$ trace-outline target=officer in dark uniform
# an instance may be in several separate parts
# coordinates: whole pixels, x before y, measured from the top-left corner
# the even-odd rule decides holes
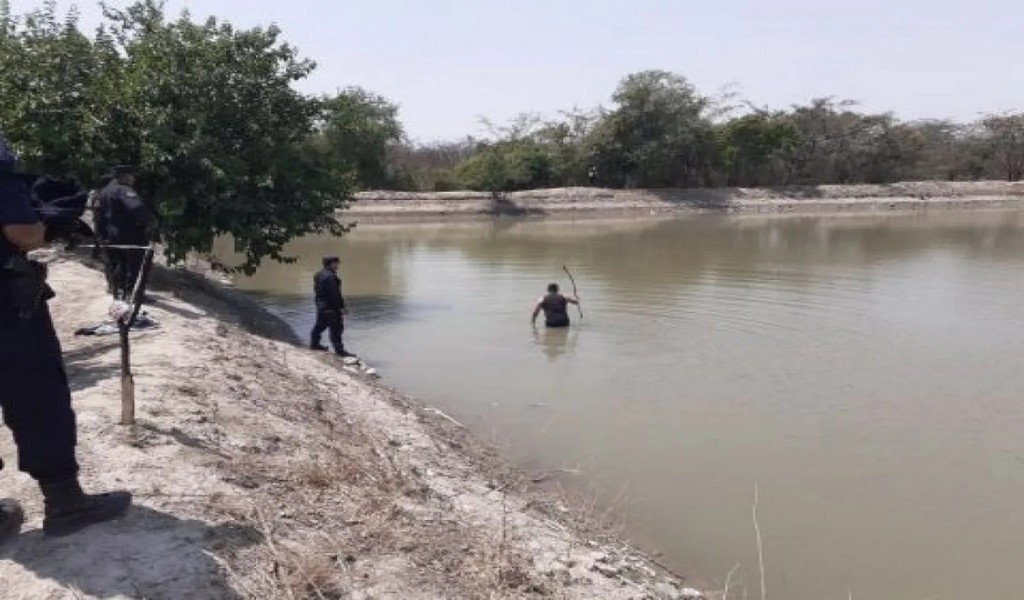
[[[314,276],[314,289],[317,318],[310,337],[310,348],[315,350],[324,351],[329,350],[321,342],[323,332],[329,329],[330,340],[336,354],[343,357],[356,356],[345,350],[342,340],[344,325],[343,317],[347,314],[341,288],[342,284],[337,272],[341,260],[335,256],[329,256],[322,259],[323,269]]]
[[[67,535],[91,524],[112,519],[124,513],[132,503],[128,491],[93,496],[83,493],[78,481],[78,466],[75,455],[76,423],[59,343],[45,301],[52,293],[45,284],[45,267],[27,258],[26,252],[44,246],[47,232],[30,203],[30,180],[14,172],[15,156],[0,136],[0,404],[5,424],[11,429],[18,452],[19,468],[38,481],[44,497],[45,510],[43,528],[47,535]],[[17,533],[22,523],[22,513],[16,502],[5,500],[0,503],[0,539]]]
[[[113,179],[96,195],[97,233],[101,236],[103,245],[109,246],[106,251],[113,291],[115,299],[129,299],[145,257],[145,247],[153,240],[156,230],[156,216],[154,211],[145,203],[134,189],[135,179],[135,170],[127,166],[116,166],[112,171]]]
[[[98,180],[96,188],[89,192],[87,203],[88,209],[92,211],[93,219],[94,243],[92,257],[97,260],[102,260],[105,266],[104,273],[107,283],[108,294],[114,295],[115,291],[114,277],[111,260],[103,251],[106,238],[106,217],[100,209],[99,204],[99,194],[115,177],[109,173],[104,175]]]

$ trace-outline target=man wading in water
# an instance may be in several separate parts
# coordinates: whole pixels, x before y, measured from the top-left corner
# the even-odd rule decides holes
[[[538,301],[532,315],[532,321],[535,325],[538,317],[542,310],[545,315],[545,326],[551,328],[562,328],[570,326],[570,320],[568,314],[568,305],[571,304],[579,305],[579,297],[569,298],[560,293],[558,284],[553,283],[548,286],[548,293]]]

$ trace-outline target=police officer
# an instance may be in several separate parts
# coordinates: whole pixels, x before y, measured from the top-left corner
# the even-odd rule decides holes
[[[106,227],[105,215],[101,212],[99,204],[99,193],[115,178],[109,173],[101,176],[95,189],[91,190],[88,195],[87,207],[92,213],[93,220],[94,242],[92,257],[97,260],[103,260],[108,293],[114,296],[115,290],[112,263],[102,250],[106,239],[105,231]]]
[[[14,172],[16,158],[0,135],[0,404],[5,422],[12,432],[18,451],[19,468],[37,481],[44,497],[44,533],[57,536],[73,533],[89,525],[118,517],[131,506],[131,494],[121,491],[99,495],[86,495],[80,487],[75,451],[76,423],[59,343],[45,301],[48,296],[42,266],[27,259],[26,253],[45,244],[46,228],[32,209],[29,194],[29,181]],[[23,518],[20,507],[14,501],[0,501],[0,541],[18,532]]]
[[[324,351],[329,350],[321,342],[323,332],[329,329],[329,338],[336,354],[343,357],[356,356],[345,350],[342,340],[344,325],[343,318],[347,313],[341,287],[341,280],[337,273],[341,260],[335,256],[329,256],[322,259],[323,269],[314,276],[314,289],[317,318],[310,337],[310,348],[315,350]]]
[[[133,187],[135,183],[135,170],[128,166],[117,166],[112,169],[112,179],[96,196],[97,233],[101,236],[104,245],[109,246],[106,251],[109,272],[115,299],[129,299],[145,256],[145,247],[153,240],[156,229],[156,216],[152,209],[143,201]]]

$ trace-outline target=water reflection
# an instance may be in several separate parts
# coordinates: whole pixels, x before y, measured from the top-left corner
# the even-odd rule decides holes
[[[553,363],[565,355],[571,353],[576,344],[578,334],[575,328],[551,328],[534,325],[533,330],[534,343],[543,353],[547,357],[549,362]]]

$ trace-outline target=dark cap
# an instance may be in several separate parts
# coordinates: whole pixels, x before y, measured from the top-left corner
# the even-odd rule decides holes
[[[337,256],[325,256],[322,260],[323,267],[326,267],[333,263],[340,262],[340,258]]]
[[[118,165],[111,168],[111,173],[114,177],[118,177],[128,175],[134,175],[135,171],[134,167],[127,165]]]

